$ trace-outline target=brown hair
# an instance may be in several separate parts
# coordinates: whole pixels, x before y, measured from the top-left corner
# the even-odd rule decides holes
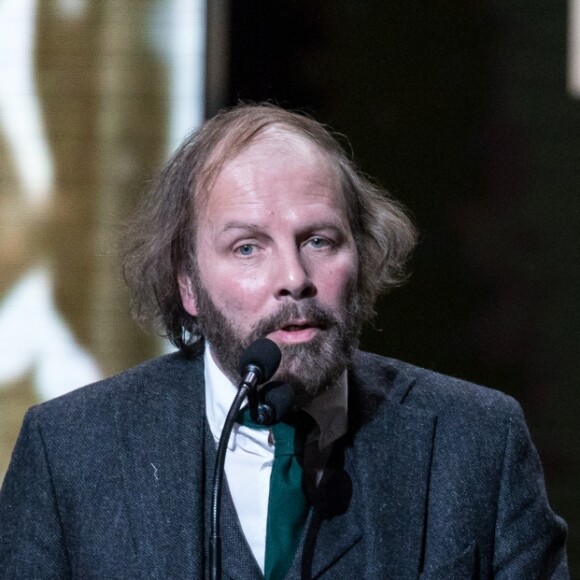
[[[201,338],[196,319],[187,313],[182,305],[178,281],[179,274],[191,276],[196,274],[195,233],[197,210],[225,162],[234,158],[258,136],[271,127],[280,127],[314,142],[328,155],[338,172],[359,256],[359,273],[356,303],[360,324],[374,317],[374,304],[379,293],[405,281],[405,264],[416,240],[415,230],[403,207],[386,192],[361,174],[342,149],[336,137],[320,123],[304,115],[290,112],[269,104],[250,105],[242,104],[232,109],[221,111],[186,138],[154,182],[128,226],[124,240],[124,276],[133,293],[132,312],[139,322],[154,322],[178,348],[192,347]]]

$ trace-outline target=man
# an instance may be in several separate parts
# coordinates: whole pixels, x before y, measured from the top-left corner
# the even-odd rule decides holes
[[[279,488],[273,484],[278,434],[240,424],[234,429],[226,459],[227,488],[222,503],[222,557],[224,578],[274,578],[476,578],[519,579],[566,578],[565,525],[548,506],[540,464],[518,405],[503,394],[354,349],[362,323],[371,319],[378,292],[403,281],[405,260],[414,245],[415,232],[401,207],[358,173],[330,134],[316,121],[269,106],[240,106],[213,118],[187,139],[164,170],[131,226],[125,268],[139,319],[157,320],[180,351],[29,410],[0,497],[0,578],[201,578],[207,575],[211,473],[225,416],[237,390],[239,354],[257,337],[268,337],[279,345],[283,359],[274,378],[290,383],[297,395],[295,409],[284,422],[306,441],[301,460],[306,514],[294,538],[276,552],[269,537],[287,529],[285,498],[277,506],[285,515],[279,521],[272,505]]]

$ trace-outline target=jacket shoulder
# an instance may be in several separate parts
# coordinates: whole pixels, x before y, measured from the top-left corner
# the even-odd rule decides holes
[[[449,376],[405,362],[358,350],[355,356],[355,375],[366,384],[373,384],[373,388],[382,390],[389,399],[399,403],[425,409],[440,415],[463,413],[485,415],[490,414],[495,415],[504,412],[509,415],[521,413],[519,404],[511,397],[497,390],[483,386],[461,379]]]
[[[186,390],[203,386],[203,357],[188,357],[180,352],[176,352],[147,361],[132,368],[33,407],[28,412],[45,422],[57,417],[61,420],[68,417],[73,422],[87,419],[91,416],[96,416],[113,413],[115,408],[125,405],[130,405],[160,396],[168,397],[178,395]]]

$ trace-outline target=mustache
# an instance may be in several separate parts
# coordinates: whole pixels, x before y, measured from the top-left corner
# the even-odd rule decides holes
[[[339,325],[339,321],[332,311],[318,304],[314,298],[308,298],[299,303],[294,302],[285,304],[275,313],[260,321],[253,330],[250,342],[257,338],[262,337],[283,327],[298,319],[303,319],[308,321],[312,325],[325,330],[333,326]]]

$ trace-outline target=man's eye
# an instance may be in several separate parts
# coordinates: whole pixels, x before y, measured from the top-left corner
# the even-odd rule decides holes
[[[247,256],[251,255],[254,251],[254,246],[251,244],[245,244],[243,245],[238,247],[236,250],[237,253],[243,256]]]
[[[318,237],[312,237],[308,242],[311,246],[317,249],[323,248],[328,246],[330,243],[326,238]]]

